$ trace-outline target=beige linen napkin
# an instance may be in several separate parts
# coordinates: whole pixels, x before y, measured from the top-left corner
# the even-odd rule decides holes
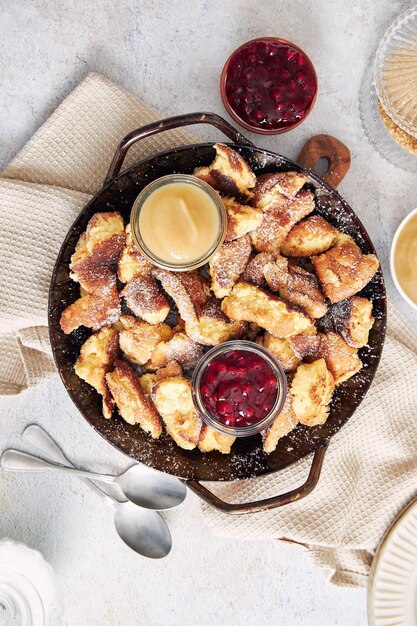
[[[155,112],[133,96],[97,74],[90,74],[68,97],[6,168],[0,178],[0,272],[1,280],[0,303],[0,394],[16,394],[55,373],[47,333],[47,293],[52,268],[61,243],[72,222],[93,193],[100,187],[118,142],[128,131],[159,118]],[[208,524],[216,533],[249,539],[284,538],[301,544],[308,549],[318,565],[331,571],[333,583],[345,585],[365,585],[373,550],[394,516],[417,492],[417,456],[415,450],[417,428],[414,412],[417,401],[417,390],[412,379],[417,367],[417,336],[390,304],[388,333],[383,356],[375,381],[360,408],[346,426],[331,440],[318,488],[304,500],[274,511],[236,517],[223,515],[204,505],[203,514]],[[311,461],[311,457],[281,472],[262,479],[210,486],[224,497],[235,501],[268,497],[304,481]],[[128,163],[176,145],[194,142],[193,137],[184,131],[171,131],[156,136],[137,146]]]
[[[52,269],[64,236],[83,207],[101,186],[118,143],[129,132],[162,116],[128,92],[96,73],[92,73],[71,93],[3,171],[0,178],[0,264],[1,289],[0,296],[0,395],[17,394],[56,373],[49,346],[47,327],[47,296]],[[143,159],[174,146],[195,142],[195,138],[184,131],[173,129],[140,142],[129,151],[126,166],[138,159]]]

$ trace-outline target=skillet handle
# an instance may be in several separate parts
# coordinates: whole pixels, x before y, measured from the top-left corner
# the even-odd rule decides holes
[[[348,147],[336,138],[329,135],[322,134],[311,137],[305,144],[297,160],[300,165],[309,169],[332,187],[336,188],[344,178],[350,168],[351,158],[350,151]],[[324,174],[319,173],[314,169],[320,159],[326,159],[328,167]]]
[[[119,174],[126,155],[130,147],[137,142],[146,137],[168,130],[190,125],[205,123],[213,125],[221,131],[230,139],[237,144],[254,147],[254,144],[241,134],[241,133],[222,117],[213,113],[200,113],[196,113],[184,114],[168,118],[151,123],[133,131],[124,137],[117,148],[106,177],[104,183],[105,184],[109,182]]]
[[[222,500],[205,487],[199,481],[193,480],[187,481],[187,486],[208,504],[212,506],[221,512],[236,515],[256,512],[274,509],[299,500],[310,494],[316,487],[320,476],[324,458],[326,452],[329,444],[327,443],[315,450],[310,470],[306,481],[298,487],[286,493],[265,499],[257,501],[242,503],[229,503]]]

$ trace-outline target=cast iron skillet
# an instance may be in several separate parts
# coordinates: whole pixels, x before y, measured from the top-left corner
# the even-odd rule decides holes
[[[241,513],[272,508],[286,504],[305,496],[313,490],[318,481],[325,452],[331,438],[349,419],[364,397],[374,377],[382,351],[386,321],[386,297],[382,272],[378,271],[371,283],[362,291],[362,295],[372,299],[375,323],[370,335],[368,347],[361,349],[360,354],[364,367],[359,373],[338,387],[332,402],[330,416],[326,424],[312,428],[299,426],[292,433],[280,440],[274,453],[267,455],[262,451],[260,437],[237,439],[229,456],[216,452],[202,455],[198,450],[186,451],[180,448],[166,435],[154,441],[138,427],[128,425],[118,415],[109,421],[102,417],[100,399],[96,391],[74,373],[73,366],[83,343],[92,331],[82,328],[67,336],[61,331],[59,323],[62,310],[79,296],[79,287],[69,279],[69,262],[77,241],[93,214],[100,211],[120,211],[127,223],[133,201],[145,185],[156,178],[174,172],[191,173],[196,166],[207,165],[213,160],[215,152],[212,143],[199,144],[176,148],[147,159],[120,173],[121,167],[129,147],[143,138],[172,128],[199,123],[209,123],[221,130],[233,143],[229,144],[241,154],[257,174],[269,172],[292,170],[302,171],[302,167],[280,155],[257,148],[226,121],[215,114],[197,113],[170,118],[148,125],[131,133],[122,140],[115,154],[103,187],[85,207],[67,234],[57,259],[51,282],[49,298],[49,323],[51,344],[56,364],[66,389],[82,415],[106,440],[131,457],[157,469],[187,479],[189,487],[210,504],[225,512]],[[306,482],[292,491],[261,501],[242,504],[225,503],[197,481],[220,481],[253,477],[282,469],[314,451],[312,465]],[[317,212],[340,229],[353,237],[364,253],[376,253],[365,229],[353,211],[335,190],[308,169],[310,188],[315,192]]]

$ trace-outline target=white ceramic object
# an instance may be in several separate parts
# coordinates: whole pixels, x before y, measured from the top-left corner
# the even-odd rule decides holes
[[[5,626],[61,626],[63,622],[63,606],[56,581],[55,575],[51,567],[39,552],[13,540],[5,538],[0,541],[0,625]]]
[[[374,558],[370,574],[368,592],[368,614],[369,626],[417,626],[417,502],[413,501],[394,522],[383,539]]]
[[[394,259],[395,251],[399,236],[405,226],[412,217],[416,215],[417,211],[417,207],[409,213],[403,220],[398,227],[396,231],[391,245],[390,256],[390,269],[392,278],[395,285],[398,291],[403,298],[413,309],[417,310],[417,304],[406,294],[401,285],[399,281],[395,270]]]

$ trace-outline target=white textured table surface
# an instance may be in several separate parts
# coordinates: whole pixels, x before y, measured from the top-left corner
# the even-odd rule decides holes
[[[132,0],[0,0],[0,169],[9,160],[64,97],[91,70],[99,71],[137,94],[167,115],[198,110],[211,110],[224,114],[218,91],[219,74],[226,56],[241,42],[259,35],[278,35],[301,44],[316,64],[320,83],[319,99],[308,121],[288,135],[269,138],[252,137],[257,144],[296,158],[305,140],[318,131],[336,135],[352,150],[352,167],[340,189],[369,230],[383,263],[389,292],[400,306],[388,274],[387,257],[390,241],[397,224],[416,204],[417,174],[404,173],[385,162],[366,141],[358,116],[358,99],[362,75],[386,26],[411,3],[384,0],[374,4],[350,0],[287,2],[222,1]],[[166,515],[175,542],[171,555],[161,562],[145,561],[128,550],[114,532],[111,512],[79,481],[53,476],[18,476],[0,473],[0,536],[8,536],[41,550],[58,574],[65,600],[67,626],[224,624],[283,624],[287,626],[352,626],[366,624],[366,591],[333,588],[297,548],[275,542],[241,542],[213,537],[202,522],[197,498],[190,494],[184,507]],[[111,472],[128,466],[128,460],[103,442],[77,413],[58,379],[29,394],[0,400],[0,439],[2,448],[19,445],[21,432],[30,421],[44,425],[63,446],[69,457],[81,465]],[[417,317],[403,304],[402,310],[416,326]]]

